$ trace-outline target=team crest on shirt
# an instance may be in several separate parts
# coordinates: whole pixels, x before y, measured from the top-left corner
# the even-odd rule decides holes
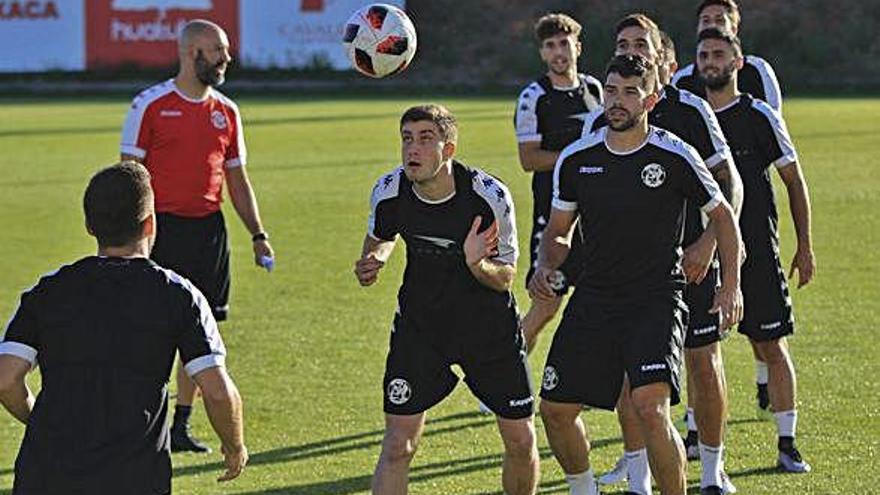
[[[557,372],[553,366],[549,365],[545,367],[542,382],[542,386],[544,390],[552,390],[556,388],[559,383],[559,376]]]
[[[218,110],[214,110],[211,114],[211,121],[214,127],[220,130],[224,129],[228,126],[226,117],[224,113]]]
[[[651,188],[656,188],[660,186],[664,183],[666,176],[665,169],[660,164],[652,163],[644,167],[641,173],[642,180],[645,185]]]
[[[402,405],[409,401],[412,394],[412,390],[408,381],[402,378],[395,378],[389,382],[386,393],[390,402],[396,405]]]

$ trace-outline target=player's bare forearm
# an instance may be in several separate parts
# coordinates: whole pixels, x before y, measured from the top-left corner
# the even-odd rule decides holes
[[[565,260],[569,253],[571,245],[571,240],[576,220],[576,212],[559,210],[555,208],[551,210],[551,216],[547,226],[544,231],[539,245],[538,260],[539,266],[554,270],[560,266]]]
[[[389,241],[376,239],[367,234],[363,242],[361,257],[355,261],[354,273],[360,285],[365,287],[374,284],[378,277],[379,272],[384,266],[391,254],[395,245],[395,241]]]
[[[205,409],[211,424],[220,439],[224,449],[234,451],[244,449],[243,420],[243,410],[241,398],[237,388],[223,367],[214,367],[202,371],[193,377],[202,392]]]
[[[468,268],[476,279],[485,286],[496,291],[503,292],[510,290],[516,273],[516,268],[512,265],[496,262],[485,258],[468,264]]]
[[[253,189],[243,166],[228,168],[225,172],[229,196],[238,215],[251,235],[264,231],[260,216],[257,201]]]
[[[33,408],[34,398],[26,383],[25,378],[31,367],[30,363],[23,359],[10,355],[0,355],[0,402],[7,411],[20,422],[26,424]]]
[[[361,256],[363,258],[371,255],[381,262],[386,262],[390,256],[397,242],[395,241],[378,240],[369,235],[366,235],[363,244]]]
[[[740,251],[741,237],[738,225],[733,211],[729,203],[723,202],[710,212],[711,224],[715,234],[721,267],[721,277],[722,287],[729,288],[739,287],[740,281],[741,249]]]
[[[785,185],[788,195],[791,214],[794,225],[798,243],[798,250],[812,250],[811,229],[811,207],[807,185],[802,173],[800,166],[797,162],[793,163],[779,169],[779,173]]]
[[[529,172],[552,171],[555,166],[559,156],[559,152],[540,149],[540,142],[519,143],[519,157],[520,163],[524,171]]]

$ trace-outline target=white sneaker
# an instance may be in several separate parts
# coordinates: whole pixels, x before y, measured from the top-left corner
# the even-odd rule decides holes
[[[780,450],[778,456],[778,467],[786,472],[795,473],[807,473],[811,471],[811,466],[803,460],[800,454],[796,448],[793,447],[787,451]]]
[[[598,478],[597,483],[601,485],[608,485],[617,483],[626,480],[627,476],[627,472],[628,462],[624,454],[617,461],[614,467],[608,472],[602,475]]]
[[[724,470],[721,470],[721,477],[722,485],[721,487],[725,495],[729,494],[733,494],[737,492],[737,488],[732,482],[730,478]]]

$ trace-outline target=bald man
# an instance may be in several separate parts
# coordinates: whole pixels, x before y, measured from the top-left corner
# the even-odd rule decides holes
[[[272,270],[274,254],[259,214],[256,198],[246,172],[246,150],[240,114],[236,104],[214,88],[224,83],[226,70],[231,58],[228,38],[220,26],[205,20],[192,20],[183,28],[178,41],[180,69],[176,77],[146,89],[135,98],[128,112],[122,132],[120,151],[123,160],[135,160],[144,164],[151,174],[155,198],[158,232],[151,258],[159,264],[185,276],[204,294],[217,321],[227,319],[230,283],[229,252],[225,222],[221,211],[222,191],[224,180],[235,210],[252,237],[255,264]],[[209,448],[195,439],[190,432],[189,419],[197,389],[179,364],[177,375],[178,393],[171,433],[171,451],[210,452]]]

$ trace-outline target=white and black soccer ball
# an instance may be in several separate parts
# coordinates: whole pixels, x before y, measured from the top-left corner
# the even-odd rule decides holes
[[[356,70],[369,77],[380,78],[399,73],[407,67],[415,54],[417,43],[416,31],[412,22],[400,8],[386,4],[370,4],[356,11],[347,22],[343,40],[349,59]]]

